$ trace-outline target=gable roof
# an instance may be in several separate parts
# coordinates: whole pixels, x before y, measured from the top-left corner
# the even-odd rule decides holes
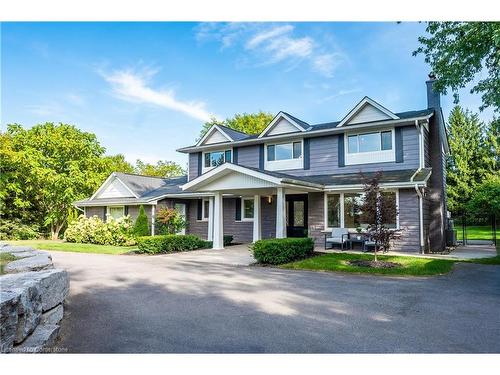
[[[392,112],[375,101],[367,96],[366,96],[352,109],[348,113],[340,122],[337,126],[340,127],[347,124],[367,106],[371,106],[381,113],[387,116],[387,119],[391,119],[395,120],[400,118]]]
[[[279,123],[281,119],[285,119],[299,131],[303,132],[307,131],[310,127],[310,125],[303,121],[285,112],[280,111],[273,119],[269,124],[258,136],[259,139],[265,136]]]

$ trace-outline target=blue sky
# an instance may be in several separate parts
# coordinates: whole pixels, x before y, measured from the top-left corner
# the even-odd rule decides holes
[[[193,143],[205,119],[214,116],[222,119],[238,113],[262,110],[276,113],[282,109],[312,124],[340,119],[366,94],[394,112],[426,108],[425,82],[429,69],[422,56],[414,57],[410,53],[418,46],[417,37],[425,32],[425,23],[384,23],[65,23],[2,23],[1,28],[1,124],[19,123],[27,127],[46,121],[71,123],[84,130],[94,132],[109,154],[123,153],[130,162],[138,158],[152,162],[161,159],[173,160],[185,165],[187,158],[174,150]],[[464,90],[460,103],[476,112],[480,104],[480,97],[470,95]],[[446,117],[453,105],[450,95],[441,100]],[[484,120],[491,118],[491,110],[480,114]]]

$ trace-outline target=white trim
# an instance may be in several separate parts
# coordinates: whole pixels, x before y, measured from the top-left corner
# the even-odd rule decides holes
[[[281,187],[277,187],[276,218],[276,227],[275,238],[286,238],[286,198],[285,189]]]
[[[369,97],[365,96],[352,110],[348,112],[348,113],[341,121],[336,127],[341,127],[345,124],[349,122],[366,104],[371,105],[388,116],[392,119],[396,120],[400,118],[392,112],[375,101]]]
[[[202,154],[202,174],[203,174],[217,167],[218,166],[215,166],[205,167],[205,156],[207,153],[211,153],[222,152],[224,155],[224,163],[222,164],[226,163],[226,159],[225,154],[226,151],[230,151],[231,155],[231,162],[233,162],[233,147],[227,147],[224,149],[218,149],[203,151]]]
[[[287,115],[284,113],[280,111],[269,124],[259,135],[258,138],[261,138],[265,136],[274,126],[276,124],[282,119],[286,120],[295,127],[301,132],[303,132],[310,128],[304,128],[299,124]]]
[[[224,137],[228,139],[229,142],[235,141],[232,138],[217,125],[213,125],[205,134],[197,143],[196,146],[198,146],[202,145],[205,140],[216,130],[220,132]]]
[[[423,116],[394,120],[386,120],[367,123],[354,124],[349,126],[349,130],[369,129],[378,126],[391,126],[406,123],[410,124],[417,120],[422,121],[427,120],[434,115],[432,114]],[[313,130],[306,132],[307,136],[316,137],[322,135],[345,133],[345,127],[340,128],[336,127],[332,128],[319,130]],[[268,136],[265,139],[265,141],[300,138],[304,137],[304,133],[300,132],[301,133],[292,133]],[[197,152],[216,147],[218,145],[209,145],[205,146],[190,146],[177,149],[176,151],[186,153]],[[239,141],[235,141],[230,144],[233,146],[239,146],[257,144],[263,143],[264,139],[260,138],[253,138]]]
[[[210,217],[210,198],[203,198],[202,201],[202,209],[201,220],[196,219],[200,222],[205,222],[209,221]],[[208,214],[205,218],[205,202],[208,202],[209,204],[209,209]]]
[[[209,202],[209,217],[207,229],[208,231],[207,236],[207,240],[209,241],[213,241],[213,237],[214,217],[214,197],[210,197],[208,198]],[[203,217],[203,212],[202,214],[202,219]]]
[[[214,224],[213,245],[213,249],[224,249],[223,238],[223,197],[220,192],[216,192],[214,198]]]
[[[114,178],[120,182],[135,198],[139,198],[139,196],[132,191],[124,182],[119,179],[115,172],[113,172],[89,199],[89,200],[93,200],[105,187],[111,183],[113,178]]]
[[[302,139],[300,140],[296,140],[280,142],[270,143],[264,143],[264,170],[276,171],[285,170],[304,169],[304,140]],[[267,152],[268,146],[274,145],[274,146],[283,144],[292,144],[292,159],[288,159],[268,161]],[[301,156],[298,158],[293,158],[293,144],[298,142],[302,143],[301,144]]]
[[[383,129],[365,132],[347,132],[344,137],[344,155],[345,165],[352,165],[376,163],[392,162],[396,162],[395,151],[395,128],[389,128],[387,129]],[[380,150],[367,152],[359,152],[359,135],[373,134],[377,132],[380,136],[379,138]],[[391,150],[382,150],[381,147],[382,138],[381,133],[391,131]],[[348,140],[349,136],[358,136],[358,152],[350,154],[348,148],[349,144]]]
[[[417,194],[419,202],[419,220],[420,248],[420,252],[423,253],[424,251],[425,245],[424,234],[424,230],[423,209],[423,195],[419,187],[415,183],[415,190]]]
[[[386,183],[380,183],[380,187],[384,189],[399,188],[413,188],[416,184],[424,188],[428,179],[430,174],[425,180],[417,183],[413,182],[408,182]],[[364,184],[353,184],[349,185],[329,185],[324,188],[325,192],[346,191],[359,190],[363,188]]]
[[[245,214],[244,205],[244,201],[250,201],[254,202],[254,197],[242,197],[241,200],[241,208],[240,206],[241,212],[241,221],[244,222],[250,222],[254,221],[255,213],[253,218],[245,218],[244,212]],[[255,212],[255,206],[254,208],[254,214]]]

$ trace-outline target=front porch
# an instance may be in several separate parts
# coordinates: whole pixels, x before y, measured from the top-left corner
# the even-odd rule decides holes
[[[213,242],[213,249],[224,249],[223,234],[234,235],[231,231],[236,232],[245,231],[245,235],[239,237],[252,242],[265,238],[303,237],[309,234],[309,193],[315,193],[322,195],[320,186],[300,181],[290,181],[276,174],[272,175],[227,163],[182,186],[184,190],[191,192],[209,193],[213,195],[205,199],[202,209],[203,213],[202,218],[207,222],[207,239]]]

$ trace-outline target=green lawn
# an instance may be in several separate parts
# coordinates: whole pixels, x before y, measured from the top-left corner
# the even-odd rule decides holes
[[[447,273],[452,269],[454,262],[449,260],[435,259],[415,257],[397,256],[378,256],[378,260],[400,263],[402,267],[379,269],[364,267],[352,266],[347,263],[351,260],[373,260],[373,255],[363,254],[348,254],[330,253],[316,256],[299,261],[282,265],[281,268],[323,271],[333,271],[363,273],[389,275],[420,276],[434,275]]]
[[[62,241],[44,240],[21,240],[17,241],[5,241],[12,245],[27,246],[31,246],[37,249],[44,250],[64,251],[69,252],[92,253],[105,254],[118,255],[126,253],[137,248],[136,246],[128,247],[104,245],[85,244],[75,243],[70,243]]]
[[[466,238],[470,240],[493,240],[493,234],[491,225],[487,225],[485,226],[466,226]],[[455,226],[457,233],[457,240],[463,240],[463,232],[461,226]]]
[[[16,259],[16,257],[10,254],[6,253],[1,253],[0,256],[0,275],[4,273],[4,267],[7,263]]]

